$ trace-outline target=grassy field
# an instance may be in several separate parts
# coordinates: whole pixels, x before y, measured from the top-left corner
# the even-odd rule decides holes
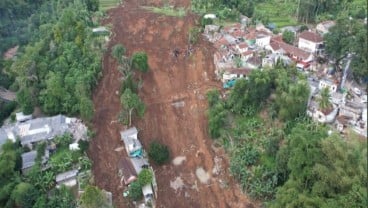
[[[100,5],[100,9],[101,11],[105,11],[109,9],[117,6],[122,0],[101,0],[99,1]]]
[[[285,3],[285,1],[281,0],[274,0],[272,1],[266,1],[268,2],[258,4],[255,9],[255,13],[260,12],[267,15],[269,17],[269,21],[270,23],[274,23],[277,27],[278,28],[282,27],[287,26],[297,25],[298,24],[295,18],[293,15],[295,12],[297,4],[291,2]]]
[[[156,13],[168,16],[182,17],[186,15],[186,11],[185,8],[181,8],[175,9],[169,6],[159,7],[148,7],[144,6],[143,8],[150,11],[154,13]]]

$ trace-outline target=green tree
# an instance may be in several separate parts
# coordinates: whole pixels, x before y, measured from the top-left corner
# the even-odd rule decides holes
[[[329,88],[326,87],[322,89],[319,96],[317,100],[320,108],[322,110],[326,110],[331,108],[332,106],[330,102],[330,99],[331,97]]]
[[[222,103],[216,103],[208,112],[208,128],[210,136],[215,139],[216,138],[220,137],[222,128],[225,124],[225,120],[227,113],[227,112]]]
[[[87,121],[89,121],[93,118],[94,112],[94,107],[93,103],[91,99],[85,96],[82,96],[80,99],[79,108],[80,114],[83,119]]]
[[[137,201],[141,199],[142,199],[143,196],[141,184],[140,186],[139,182],[135,181],[133,182],[129,185],[129,196],[133,201]]]
[[[216,104],[220,101],[220,93],[217,89],[213,89],[209,91],[208,91],[206,95],[207,97],[208,102],[210,107],[214,106]]]
[[[361,47],[368,44],[366,33],[367,35],[367,29],[365,25],[361,22],[355,19],[351,19],[345,15],[343,15],[336,21],[336,25],[330,29],[329,33],[327,33],[324,37],[326,47],[326,51],[329,55],[335,62],[335,67],[339,70],[341,70],[341,61],[350,54],[352,54],[352,61],[350,67],[352,69],[354,77],[357,81],[361,81],[363,79],[367,79],[368,75],[368,71],[367,67],[365,67],[368,63],[368,51],[366,47]]]
[[[15,188],[12,193],[11,197],[15,202],[16,205],[23,208],[32,208],[33,204],[35,203],[39,195],[39,194],[37,190],[34,186],[28,183],[19,183]]]
[[[132,68],[135,69],[136,69],[142,72],[147,72],[149,69],[148,61],[148,57],[146,53],[142,51],[141,51],[133,54],[131,60]]]
[[[288,30],[286,30],[282,33],[282,37],[283,41],[287,42],[285,43],[293,44],[293,43],[295,39],[295,37],[294,33]]]
[[[148,154],[149,158],[159,165],[161,165],[165,163],[169,160],[170,156],[169,150],[167,146],[160,143],[156,141],[150,143]]]
[[[47,203],[48,207],[61,208],[72,208],[77,207],[77,202],[71,190],[67,187],[63,185],[60,188],[52,190]],[[100,196],[95,196],[98,197]]]
[[[146,185],[151,183],[153,178],[153,175],[151,171],[149,170],[151,169],[144,169],[139,173],[138,178],[138,182],[142,187]]]
[[[126,50],[124,46],[120,44],[117,44],[113,46],[112,51],[112,56],[117,60],[119,64],[121,64],[123,59],[123,55],[125,55],[126,51]]]
[[[83,208],[104,208],[108,207],[108,205],[106,199],[106,198],[101,190],[94,186],[87,186],[84,191],[80,198],[80,207]]]
[[[95,12],[99,10],[99,0],[85,0],[85,2],[86,6],[89,11]]]
[[[145,112],[146,107],[145,106],[143,102],[139,97],[139,96],[131,91],[132,90],[128,88],[124,90],[124,91],[120,98],[121,103],[123,106],[123,108],[129,111],[129,115],[131,116],[131,112],[134,110],[137,112],[138,116],[143,117]]]
[[[24,114],[27,115],[32,114],[34,109],[34,101],[30,92],[28,89],[21,89],[17,94],[17,101],[20,105]]]

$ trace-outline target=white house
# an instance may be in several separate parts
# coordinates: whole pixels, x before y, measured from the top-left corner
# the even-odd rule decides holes
[[[338,87],[336,83],[335,83],[330,80],[325,79],[321,79],[319,85],[319,89],[322,90],[322,89],[327,87],[328,88],[329,88],[330,93],[335,93],[337,91],[337,87]]]
[[[231,80],[247,77],[246,76],[250,73],[251,69],[243,68],[227,68],[229,69],[225,69],[223,74],[222,77],[222,82],[225,83]]]
[[[262,31],[257,31],[256,38],[256,43],[255,43],[258,47],[263,48],[268,45],[270,44],[271,36],[269,33]]]
[[[312,32],[308,31],[304,31],[299,35],[298,48],[313,53],[317,52],[323,45],[323,39],[319,34]]]

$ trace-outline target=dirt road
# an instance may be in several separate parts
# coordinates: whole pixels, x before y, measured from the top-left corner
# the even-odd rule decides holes
[[[158,192],[157,207],[179,208],[198,207],[212,208],[225,207],[256,207],[241,191],[229,175],[228,166],[228,161],[223,150],[214,148],[207,132],[207,122],[206,115],[207,103],[205,97],[207,91],[215,87],[219,88],[220,84],[214,80],[213,49],[209,43],[202,40],[192,48],[192,55],[184,53],[188,47],[188,31],[195,23],[196,17],[191,14],[181,17],[169,17],[151,13],[141,8],[139,4],[146,5],[148,1],[125,0],[123,6],[109,11],[109,18],[105,22],[112,24],[114,34],[108,48],[118,43],[123,44],[127,49],[128,54],[138,51],[144,51],[148,53],[150,71],[142,76],[144,82],[139,94],[148,107],[144,119],[134,119],[133,123],[140,131],[139,136],[146,149],[151,141],[156,139],[169,146],[173,160],[178,155],[185,159],[180,165],[171,163],[160,167],[154,166],[155,171],[158,182]],[[115,207],[131,207],[128,201],[122,197],[116,166],[119,158],[124,155],[125,151],[117,152],[113,150],[121,145],[119,133],[123,126],[115,122],[119,109],[119,96],[115,93],[120,89],[121,76],[117,70],[117,64],[108,51],[104,57],[103,64],[103,77],[94,95],[94,101],[96,113],[93,123],[97,133],[91,144],[89,154],[94,162],[93,169],[97,185],[113,193]],[[186,0],[175,6],[188,6],[190,1]],[[175,49],[180,52],[176,58],[173,53]]]

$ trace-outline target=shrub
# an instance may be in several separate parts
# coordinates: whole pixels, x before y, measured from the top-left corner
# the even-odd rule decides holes
[[[165,145],[158,143],[160,142],[155,141],[150,144],[150,145],[148,154],[149,158],[159,165],[161,165],[168,161],[170,156],[168,147]]]
[[[200,35],[201,31],[201,29],[197,27],[194,27],[190,29],[189,32],[189,42],[192,44],[196,44]]]
[[[146,185],[151,183],[153,178],[153,176],[152,172],[148,169],[144,169],[139,173],[138,178],[138,182],[142,187]]]
[[[129,196],[132,200],[137,201],[141,199],[143,195],[142,190],[142,188],[138,181],[136,181],[132,182],[129,186]]]
[[[132,67],[141,71],[142,72],[147,72],[149,68],[148,63],[148,58],[146,53],[141,51],[139,52],[137,52],[132,55]]]

